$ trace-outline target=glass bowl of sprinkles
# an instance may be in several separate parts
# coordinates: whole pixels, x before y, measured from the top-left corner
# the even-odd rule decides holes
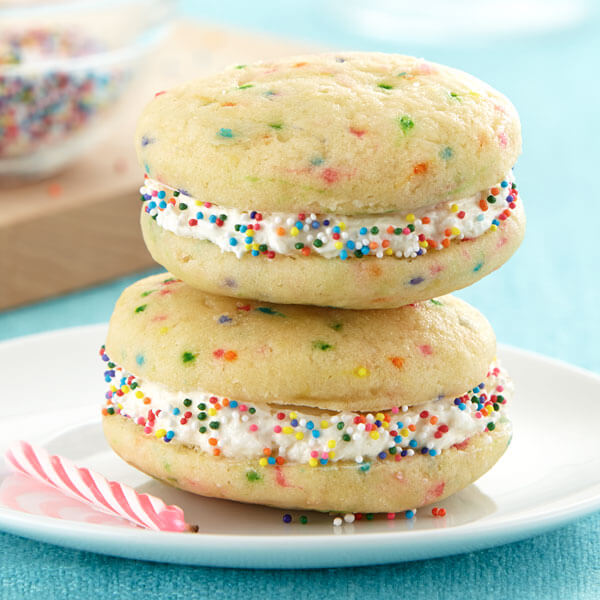
[[[45,177],[59,171],[111,132],[106,120],[117,113],[143,61],[167,33],[175,11],[175,0],[96,0],[16,1],[0,4],[0,183],[17,183]]]

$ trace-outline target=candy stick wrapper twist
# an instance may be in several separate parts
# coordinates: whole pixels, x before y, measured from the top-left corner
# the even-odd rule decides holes
[[[67,459],[56,455],[51,455],[43,449],[32,445],[24,441],[19,441],[12,445],[6,453],[5,458],[14,470],[24,473],[59,490],[70,496],[92,505],[99,510],[119,516],[141,527],[157,531],[179,532],[194,531],[194,527],[186,523],[182,508],[172,505],[168,506],[159,498],[146,494],[139,494],[132,487],[113,481],[109,481],[101,475],[84,467],[78,467]]]

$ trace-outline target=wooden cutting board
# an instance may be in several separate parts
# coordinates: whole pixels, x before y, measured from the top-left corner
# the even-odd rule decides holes
[[[263,35],[185,23],[176,26],[164,44],[148,59],[143,72],[133,84],[133,89],[117,117],[107,121],[111,136],[61,173],[47,180],[12,188],[0,184],[0,309],[12,307],[98,283],[152,266],[153,262],[143,243],[139,227],[140,204],[138,190],[143,180],[142,171],[137,164],[133,147],[133,137],[137,115],[156,92],[192,78],[216,71],[227,65],[310,51],[308,47]]]

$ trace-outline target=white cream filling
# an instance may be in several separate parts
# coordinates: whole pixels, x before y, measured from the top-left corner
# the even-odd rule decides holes
[[[454,202],[444,202],[416,210],[412,213],[392,212],[381,214],[347,216],[332,214],[257,213],[205,203],[177,191],[149,177],[140,189],[147,213],[154,218],[160,227],[179,236],[211,241],[224,252],[234,252],[238,258],[247,253],[257,256],[269,252],[285,255],[299,255],[307,252],[306,248],[324,258],[352,258],[359,254],[379,257],[390,256],[414,258],[433,248],[442,249],[453,239],[475,238],[496,227],[511,214],[510,205],[516,201],[517,193],[513,188],[512,171],[497,186]]]
[[[288,461],[313,464],[325,464],[330,461],[353,461],[360,463],[373,459],[427,453],[434,456],[476,434],[493,428],[503,414],[505,404],[512,394],[512,385],[505,372],[493,363],[481,389],[476,388],[460,399],[445,398],[410,407],[404,406],[374,414],[364,414],[346,411],[334,414],[319,410],[252,406],[202,392],[173,392],[161,385],[137,378],[116,368],[108,406],[144,427],[146,433],[162,439],[195,446],[204,451],[234,458],[257,458],[265,456],[265,450]],[[365,422],[354,422],[362,416]]]

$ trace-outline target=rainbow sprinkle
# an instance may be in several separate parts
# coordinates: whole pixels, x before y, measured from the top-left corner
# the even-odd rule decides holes
[[[32,28],[24,31],[0,33],[0,158],[12,158],[28,156],[33,152],[72,137],[119,97],[131,77],[131,71],[123,67],[109,67],[71,68],[59,65],[61,61],[72,59],[80,60],[86,56],[95,54],[106,50],[99,41],[83,37],[76,30],[52,30]]]
[[[196,445],[214,455],[235,456],[241,446],[250,451],[260,467],[286,464],[290,455],[312,467],[321,467],[338,460],[352,460],[361,472],[368,473],[373,461],[391,460],[396,461],[419,454],[435,458],[449,445],[444,442],[447,435],[455,440],[451,423],[471,423],[469,435],[494,430],[506,401],[504,394],[503,375],[499,367],[492,365],[486,380],[463,395],[453,399],[441,399],[414,407],[402,406],[375,413],[345,412],[334,414],[325,413],[320,417],[308,416],[293,408],[277,410],[268,406],[254,406],[221,396],[204,393],[174,394],[159,386],[147,384],[134,375],[126,372],[111,361],[102,346],[99,354],[106,365],[104,377],[108,387],[103,415],[119,414],[132,419],[149,435],[162,439],[166,443],[179,440]],[[163,400],[156,402],[152,399],[154,391],[145,394],[148,389],[155,390]],[[462,448],[469,442],[462,438],[454,446]],[[217,358],[227,360],[224,349],[219,349]],[[344,447],[358,449],[350,458]],[[248,481],[259,480],[248,471]],[[238,441],[230,436],[244,436],[244,441]]]
[[[454,240],[472,239],[489,231],[496,231],[503,221],[509,219],[518,199],[517,185],[508,178],[478,195],[455,202],[444,202],[407,213],[394,212],[380,215],[350,216],[299,212],[295,214],[237,210],[194,199],[182,190],[176,190],[147,176],[140,190],[144,211],[162,227],[180,236],[206,240],[218,245],[222,251],[235,253],[238,258],[247,255],[272,259],[278,255],[307,256],[314,254],[326,258],[337,258],[344,260],[377,257],[415,258],[430,251],[447,249]],[[427,163],[419,163],[412,168],[415,174],[427,172]],[[409,285],[418,285],[426,280],[423,276],[410,279]],[[451,148],[443,148],[442,153],[445,160],[452,156]],[[405,130],[410,131],[412,120],[401,121]]]

